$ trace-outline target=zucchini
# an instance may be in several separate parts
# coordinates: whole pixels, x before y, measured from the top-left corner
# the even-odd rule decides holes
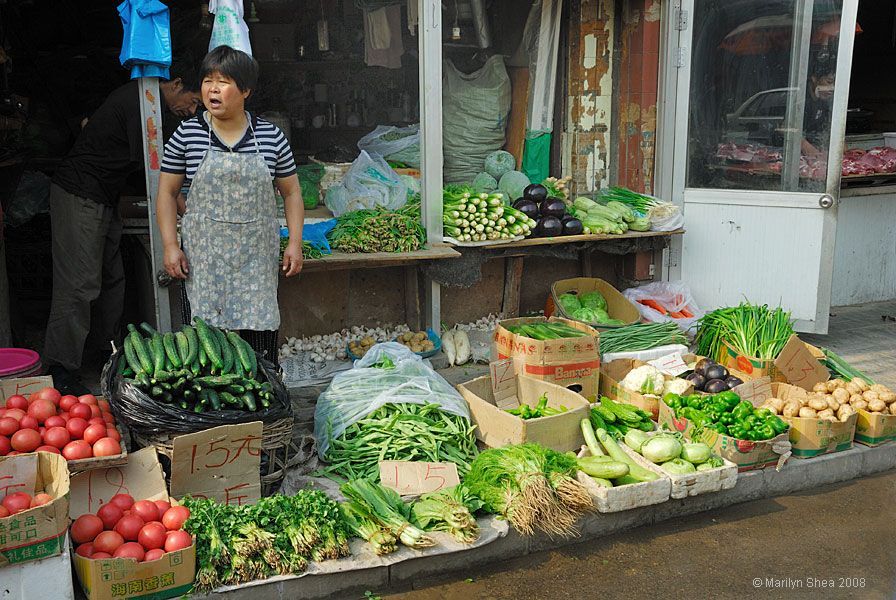
[[[223,364],[222,369],[222,373],[226,374],[232,372],[234,357],[233,350],[226,337],[223,331],[213,326],[211,330],[215,336],[220,350]]]
[[[158,333],[155,333],[150,340],[150,346],[152,351],[153,369],[153,373],[158,373],[165,370],[166,362],[166,357],[162,335]]]
[[[183,363],[178,351],[174,334],[169,332],[163,335],[163,344],[168,363],[175,369],[179,369],[182,367]]]
[[[142,367],[142,371],[150,375],[154,373],[153,366],[153,362],[150,357],[150,354],[143,342],[143,339],[138,332],[135,330],[129,334],[133,348]]]
[[[199,345],[197,335],[193,327],[186,325],[182,331],[187,339],[188,345],[188,354],[184,361],[185,364],[193,364],[196,360],[198,356]]]
[[[125,336],[124,347],[125,360],[130,368],[134,373],[139,373],[143,372],[142,365],[136,355],[130,335]]]
[[[614,460],[601,460],[601,457],[584,457],[577,460],[579,469],[591,476],[603,479],[616,479],[624,476],[628,474],[630,469],[626,463]],[[597,460],[592,460],[592,458],[597,458]]]
[[[197,328],[197,333],[200,343],[206,354],[211,365],[219,371],[223,368],[223,361],[217,346],[216,340],[209,327],[201,318],[195,316],[194,320]]]

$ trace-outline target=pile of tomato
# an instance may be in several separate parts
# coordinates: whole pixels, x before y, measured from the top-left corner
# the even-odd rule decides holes
[[[76,518],[71,527],[71,538],[76,545],[76,554],[89,559],[131,558],[143,563],[159,559],[167,553],[190,547],[193,543],[192,536],[181,528],[190,515],[189,509],[183,506],[173,506],[167,501],[135,500],[129,494],[117,494],[99,508],[96,514],[86,514]]]
[[[21,395],[10,396],[5,403],[5,408],[0,408],[0,456],[39,451],[61,454],[68,460],[117,455],[121,454],[120,435],[115,426],[115,420],[107,401],[89,394],[81,396],[62,395],[55,388],[47,387],[26,397]]]
[[[39,493],[33,496],[25,492],[15,492],[5,495],[0,501],[0,518],[4,518],[24,511],[39,506],[47,504],[53,500],[53,497],[45,493]]]

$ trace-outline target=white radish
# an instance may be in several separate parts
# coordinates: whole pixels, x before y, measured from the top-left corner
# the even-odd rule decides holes
[[[455,365],[456,355],[455,334],[455,330],[449,330],[442,335],[442,350],[445,354],[448,360],[449,366]]]
[[[471,356],[471,351],[469,338],[465,331],[457,330],[454,335],[454,342],[456,350],[456,360],[455,364],[460,365],[464,364],[470,360]]]

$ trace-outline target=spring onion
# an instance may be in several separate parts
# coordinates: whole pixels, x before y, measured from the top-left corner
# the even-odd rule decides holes
[[[366,480],[356,480],[347,482],[340,487],[341,492],[348,498],[364,508],[371,517],[379,522],[381,526],[388,530],[406,546],[418,549],[434,545],[434,541],[420,529],[410,523],[408,519],[410,512],[409,508],[403,502],[398,494],[392,490]]]
[[[600,332],[600,348],[602,355],[616,352],[631,352],[640,351],[662,346],[674,344],[688,345],[688,340],[677,324],[670,322],[663,323],[641,323]]]
[[[775,359],[793,334],[791,315],[780,307],[771,309],[766,305],[755,305],[745,302],[735,307],[722,308],[706,314],[699,322],[696,340],[698,354],[714,358],[718,357],[724,343],[730,345],[733,350],[742,355],[762,359]]]

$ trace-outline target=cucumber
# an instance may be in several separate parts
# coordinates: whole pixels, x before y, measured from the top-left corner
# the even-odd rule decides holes
[[[199,317],[195,317],[194,320],[196,324],[198,337],[201,345],[204,349],[211,365],[219,371],[223,368],[223,361],[217,348],[217,344],[214,336],[210,330],[208,325]]]
[[[203,404],[199,403],[196,403],[193,409],[194,414],[195,413],[200,413],[204,412],[205,408]]]
[[[152,337],[159,332],[145,321],[139,324],[140,329],[144,331],[147,336]]]
[[[208,358],[203,344],[200,343],[198,350],[198,360],[200,371],[205,368],[209,366]]]
[[[183,331],[175,333],[175,340],[179,356],[184,367],[188,367],[190,363],[189,358],[189,344],[186,335]]]
[[[163,338],[161,334],[155,333],[150,340],[150,346],[152,351],[153,373],[157,373],[164,370],[166,365],[166,355],[164,347]]]
[[[150,389],[149,393],[152,397],[157,399],[163,396],[165,391],[158,385],[153,385]]]
[[[235,384],[227,386],[227,391],[235,395],[241,395],[245,394],[247,390],[246,390],[245,386]]]
[[[227,392],[221,392],[219,395],[221,401],[226,404],[236,406],[238,407],[242,404],[239,398]]]
[[[257,406],[256,399],[253,393],[248,391],[240,397],[246,409],[253,412],[257,410]]]
[[[226,375],[198,377],[194,379],[194,383],[206,388],[211,387],[226,387],[237,383],[241,378],[234,374],[230,374]]]
[[[593,457],[584,457],[577,460],[579,469],[591,476],[603,479],[616,479],[624,476],[629,473],[629,466],[625,463],[614,460],[601,460],[599,456],[597,460],[591,460]]]
[[[134,381],[137,387],[145,391],[149,390],[151,387],[151,383],[149,377],[146,373],[141,370],[137,374],[134,379]]]
[[[269,395],[259,395],[259,402],[263,408],[269,408],[270,406],[270,399]]]
[[[220,350],[223,364],[222,373],[225,374],[232,372],[234,357],[233,350],[223,331],[215,327],[211,328],[211,329],[215,336]]]
[[[139,360],[134,349],[130,335],[125,337],[124,344],[125,359],[133,373],[139,373],[143,372],[142,365]]]
[[[231,344],[235,349],[237,358],[238,358],[244,371],[251,375],[253,371],[252,369],[253,365],[252,358],[248,355],[254,353],[251,349],[247,350],[248,344],[236,333],[232,331],[228,331],[226,335]]]
[[[138,332],[135,330],[129,334],[133,348],[142,367],[142,371],[150,375],[154,373],[153,362],[150,357],[150,353],[144,344],[143,339]]]
[[[134,373],[130,366],[126,366],[122,374],[123,377],[129,378],[134,376]]]
[[[197,335],[193,327],[186,325],[182,331],[187,339],[188,343],[188,354],[184,361],[185,364],[190,364],[194,363],[198,356],[199,345]]]
[[[175,374],[171,372],[163,370],[159,370],[152,376],[152,381],[157,382],[167,382],[175,378]]]
[[[183,363],[177,348],[175,334],[169,332],[163,335],[163,342],[164,348],[169,364],[175,369],[179,369],[182,367]]]
[[[217,392],[213,389],[207,389],[203,390],[206,394],[210,405],[212,409],[217,411],[222,409],[221,400]]]

